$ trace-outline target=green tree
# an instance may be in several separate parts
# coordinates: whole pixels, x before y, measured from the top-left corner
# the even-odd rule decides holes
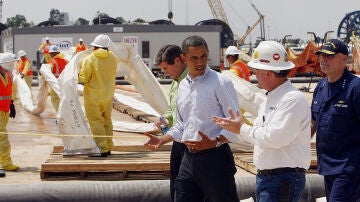
[[[63,25],[64,23],[64,14],[62,13],[57,9],[52,8],[50,12],[50,16],[49,21],[54,21],[59,22],[60,25]]]
[[[24,15],[20,15],[18,14],[14,17],[7,18],[7,23],[5,24],[9,27],[17,28],[22,27],[30,27],[30,23],[27,22],[25,17]]]
[[[146,21],[144,19],[138,18],[134,20],[134,23],[145,23]]]
[[[75,21],[74,25],[89,25],[89,22],[91,22],[83,18],[79,18]]]
[[[97,17],[108,17],[110,16],[106,13],[102,13],[104,12],[97,11]]]

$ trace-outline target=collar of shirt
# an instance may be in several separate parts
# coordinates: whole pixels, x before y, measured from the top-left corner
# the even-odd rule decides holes
[[[291,87],[291,83],[290,80],[287,80],[279,86],[272,90],[273,91],[268,91],[267,94],[266,93],[268,99],[273,99],[271,98],[279,96],[279,94],[281,95],[284,91],[284,89],[288,88],[290,84]]]
[[[190,72],[187,74],[186,79],[188,82],[189,83],[196,82],[196,81],[200,82],[204,80],[205,79],[206,79],[208,72],[209,74],[210,68],[209,66],[206,66],[206,69],[204,74],[202,75],[196,76],[196,77],[192,79],[190,75]]]

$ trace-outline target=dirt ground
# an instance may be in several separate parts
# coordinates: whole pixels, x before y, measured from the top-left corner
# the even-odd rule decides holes
[[[4,183],[14,184],[21,183],[19,184],[37,183],[42,182],[40,175],[41,166],[49,157],[55,145],[62,145],[61,137],[53,136],[60,132],[56,123],[56,113],[50,101],[50,97],[48,97],[47,105],[45,111],[38,116],[32,115],[22,108],[19,100],[16,100],[15,105],[17,113],[15,119],[10,119],[7,127],[9,134],[9,138],[12,150],[11,155],[14,163],[20,166],[20,170],[13,172],[6,172],[6,177],[0,179],[0,184],[6,184]],[[114,132],[114,141],[115,145],[129,145],[127,144],[141,145],[148,139],[140,134],[136,135],[136,138],[127,138],[126,133]],[[113,109],[113,120],[130,120],[138,122],[131,117]],[[236,175],[253,175],[244,170],[239,169]],[[39,87],[33,87],[32,90],[34,95],[36,95]],[[310,103],[312,95],[311,93],[305,93]],[[299,88],[302,86],[308,84],[294,84]],[[165,85],[165,91],[169,88]]]

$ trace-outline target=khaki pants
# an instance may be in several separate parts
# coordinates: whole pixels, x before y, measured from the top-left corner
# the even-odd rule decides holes
[[[6,126],[8,122],[9,116],[9,112],[0,111],[0,153],[0,163],[2,167],[4,167],[12,164],[12,161],[10,156],[11,150],[10,144],[9,143],[7,131]]]

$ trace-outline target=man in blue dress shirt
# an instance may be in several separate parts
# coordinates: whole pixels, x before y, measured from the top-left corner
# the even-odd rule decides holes
[[[201,36],[190,36],[182,42],[183,58],[189,70],[189,74],[181,81],[178,91],[177,104],[177,111],[178,115],[177,123],[163,136],[155,136],[148,134],[150,140],[145,145],[152,149],[156,149],[162,145],[172,141],[183,142],[187,145],[181,164],[178,176],[175,181],[175,201],[205,201],[203,200],[223,202],[238,201],[234,176],[236,169],[232,153],[227,141],[236,142],[240,139],[237,135],[223,129],[212,122],[211,116],[216,115],[222,117],[229,116],[228,111],[229,106],[239,112],[239,106],[235,90],[231,81],[225,76],[210,69],[207,64],[209,53],[208,47],[206,42]]]

